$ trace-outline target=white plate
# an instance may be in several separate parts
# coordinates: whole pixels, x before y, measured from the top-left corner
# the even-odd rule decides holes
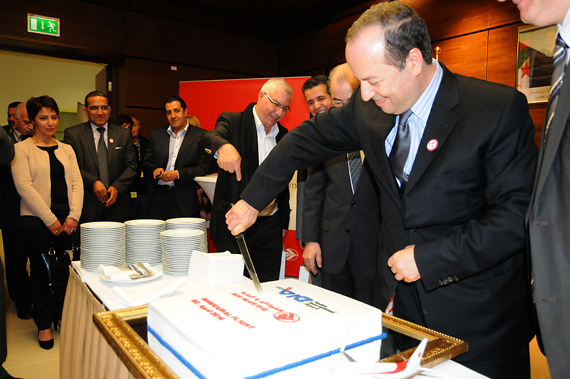
[[[146,226],[153,225],[151,226],[165,225],[165,221],[161,220],[151,219],[140,219],[136,220],[130,220],[125,222],[125,225],[136,226]]]
[[[120,228],[124,227],[124,223],[114,222],[91,222],[89,223],[80,224],[82,228],[93,229],[109,229]]]
[[[102,273],[99,273],[99,277],[104,281],[116,283],[129,284],[133,284],[145,282],[154,280],[162,276],[162,271],[157,272],[153,270],[154,274],[153,276],[144,278],[134,279],[135,280],[122,281],[116,280],[114,281],[109,278]]]

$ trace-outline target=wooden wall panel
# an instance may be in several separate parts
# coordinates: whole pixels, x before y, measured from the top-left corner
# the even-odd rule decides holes
[[[170,94],[169,82],[170,72],[170,66],[168,63],[132,58],[126,58],[125,65],[125,106],[130,107],[135,106],[153,108],[161,108],[163,103]]]
[[[346,62],[345,51],[345,47],[346,45],[345,40],[346,34],[348,30],[357,19],[358,19],[359,15],[354,15],[354,16],[345,18],[339,21],[335,22],[331,24],[330,41],[329,40],[330,48],[330,55],[331,59],[330,64],[333,66]]]
[[[489,56],[487,80],[507,85],[515,88],[516,76],[517,42],[517,25],[512,25],[501,28],[495,29],[489,31]]]
[[[446,0],[410,0],[404,2],[410,5],[424,20],[429,29],[431,40],[440,40],[483,30],[487,29],[488,25],[488,9],[489,5],[487,1],[468,1]]]
[[[476,78],[485,80],[487,73],[487,49],[488,31],[473,34],[433,43],[433,48],[440,47],[441,51],[439,55],[439,61],[443,63],[448,69],[455,73]]]
[[[471,39],[470,35],[476,35],[495,27],[520,21],[517,7],[511,2],[500,3],[495,0],[473,1],[439,0],[403,0],[403,2],[413,7],[427,24],[434,45],[450,47],[454,50],[453,64],[461,73],[481,78],[487,78],[486,64],[480,60],[486,54],[482,51],[486,48],[480,36]],[[318,70],[318,63],[325,72],[337,64],[345,62],[344,50],[345,46],[344,38],[348,29],[361,13],[379,1],[372,1],[365,4],[346,6],[346,10],[338,14],[342,17],[329,23],[328,50],[325,51],[323,46],[316,46],[323,43],[323,27],[316,31],[308,31],[299,36],[292,37],[283,41],[280,45],[281,56],[279,69],[280,75],[306,75]],[[469,49],[475,49],[478,66],[472,68],[473,64],[468,57],[472,56],[459,45],[465,41],[469,43]],[[460,42],[448,42],[457,38],[461,38]],[[322,64],[322,59],[328,56],[327,62]],[[461,57],[455,53],[468,53]]]
[[[270,76],[278,73],[278,44],[262,38],[247,36],[231,32],[148,15],[129,12],[126,19],[127,33],[125,52],[127,56],[158,60],[174,64],[182,64],[221,70],[238,72],[262,76]]]
[[[505,25],[511,23],[520,23],[520,13],[516,5],[511,1],[499,2],[495,0],[487,0],[489,4],[489,28]]]
[[[305,75],[312,70],[324,68],[329,64],[330,60],[329,39],[330,41],[330,26],[327,26],[295,36],[284,41],[280,45],[279,75],[284,76]]]
[[[168,123],[164,109],[151,109],[131,107],[127,107],[125,113],[136,116],[139,118],[141,125],[141,129],[140,134],[150,139],[150,136],[152,130],[162,127],[167,126]]]
[[[125,39],[125,11],[109,8],[104,6],[76,1],[54,0],[48,2],[32,1],[13,1],[2,6],[2,22],[0,22],[0,36],[12,40],[28,42],[30,47],[37,48],[50,52],[55,47],[69,48],[82,51],[87,55],[123,54]],[[60,37],[56,37],[27,33],[27,12],[59,18],[61,22]]]
[[[532,118],[534,123],[536,132],[535,137],[535,141],[539,147],[540,146],[541,134],[546,112],[546,107],[547,103],[540,103],[536,104],[529,104],[531,118]]]

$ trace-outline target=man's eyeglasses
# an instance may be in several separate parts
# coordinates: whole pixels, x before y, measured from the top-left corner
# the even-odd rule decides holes
[[[285,112],[290,111],[288,112],[292,111],[290,107],[286,106],[282,106],[281,104],[277,102],[272,99],[271,98],[266,92],[263,92],[268,99],[274,106],[278,108],[282,108]]]
[[[349,98],[347,101],[343,101],[338,99],[333,99],[332,101],[332,105],[335,107],[340,107],[346,105],[350,100]]]

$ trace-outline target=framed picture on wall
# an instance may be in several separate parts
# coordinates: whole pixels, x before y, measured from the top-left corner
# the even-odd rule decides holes
[[[552,73],[552,66],[555,47],[555,39],[557,31],[556,24],[552,26],[544,27],[527,26],[518,28],[518,40],[516,81],[517,89],[525,94],[529,103],[534,103],[547,102],[549,97]]]

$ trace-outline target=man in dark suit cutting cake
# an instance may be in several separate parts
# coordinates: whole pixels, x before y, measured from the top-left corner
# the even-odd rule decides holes
[[[363,150],[380,190],[381,235],[383,248],[379,253],[374,303],[383,310],[394,292],[394,315],[463,340],[469,344],[469,351],[455,359],[468,367],[492,378],[530,378],[529,342],[533,336],[525,251],[524,217],[532,188],[536,154],[535,133],[525,96],[510,87],[453,74],[442,64],[432,59],[430,37],[425,23],[409,6],[395,1],[377,4],[363,14],[347,32],[346,60],[361,84],[348,104],[300,125],[286,136],[258,170],[234,207],[227,215],[228,227],[235,234],[242,232],[271,198],[285,187],[293,171],[349,151]]]

